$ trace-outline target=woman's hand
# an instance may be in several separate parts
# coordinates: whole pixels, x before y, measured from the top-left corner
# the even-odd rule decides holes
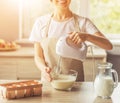
[[[70,34],[67,39],[67,43],[72,46],[76,47],[81,48],[81,43],[87,40],[85,39],[87,38],[85,34],[84,33],[76,32],[70,32],[72,33],[68,33]]]
[[[51,70],[51,68],[47,67],[45,67],[42,71],[42,75],[44,79],[50,82],[52,81],[52,78],[50,74]]]

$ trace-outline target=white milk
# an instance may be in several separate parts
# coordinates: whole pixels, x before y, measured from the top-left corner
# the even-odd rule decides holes
[[[76,79],[76,77],[74,76],[68,75],[60,74],[58,78],[54,80],[52,80],[51,85],[56,89],[65,90],[71,88]]]
[[[107,76],[99,76],[101,77],[98,76],[95,80],[94,85],[96,94],[99,96],[104,97],[110,97],[113,91],[114,87],[114,82],[112,78],[113,77]]]

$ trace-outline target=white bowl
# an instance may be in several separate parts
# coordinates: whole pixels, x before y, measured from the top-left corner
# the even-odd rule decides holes
[[[77,75],[77,71],[73,70],[71,70],[66,74],[60,74],[56,77],[58,78],[54,78],[51,83],[52,87],[59,90],[70,90],[73,86],[73,85],[76,80]]]

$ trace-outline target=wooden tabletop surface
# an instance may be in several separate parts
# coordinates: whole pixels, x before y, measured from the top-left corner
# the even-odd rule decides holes
[[[74,88],[70,91],[60,91],[53,88],[52,88],[50,84],[43,84],[42,91],[42,96],[32,97],[23,98],[19,99],[10,100],[4,99],[1,97],[0,99],[0,103],[120,103],[120,82],[119,84],[114,90],[113,95],[112,93],[111,99],[102,99],[99,97],[97,97],[94,91],[93,84],[92,82],[76,82]],[[1,84],[3,82],[1,81],[0,81]]]

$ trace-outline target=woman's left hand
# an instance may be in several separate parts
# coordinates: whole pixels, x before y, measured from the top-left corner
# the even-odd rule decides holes
[[[79,47],[81,47],[81,43],[85,41],[86,41],[87,37],[84,33],[76,32],[70,32],[72,33],[68,33],[70,34],[67,39],[68,44],[74,46],[81,48]]]

